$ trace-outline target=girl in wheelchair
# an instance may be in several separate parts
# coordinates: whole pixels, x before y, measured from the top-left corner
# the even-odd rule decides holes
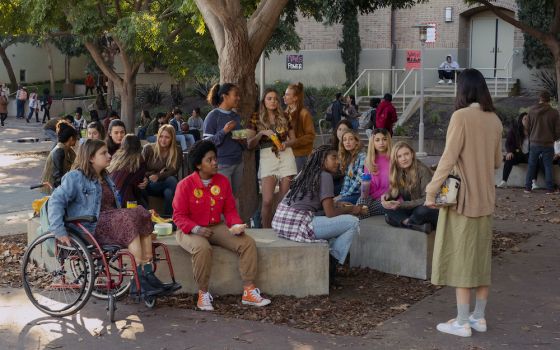
[[[64,216],[75,217],[93,215],[97,218],[97,222],[83,222],[82,224],[95,238],[101,246],[116,245],[129,250],[135,258],[142,296],[153,296],[179,289],[180,285],[173,283],[164,284],[153,273],[152,261],[153,257],[151,234],[153,230],[150,212],[141,206],[130,209],[121,208],[118,192],[106,169],[109,165],[111,159],[106,144],[99,140],[88,139],[80,148],[72,170],[63,177],[61,185],[55,190],[49,200],[48,218],[50,225],[49,230],[54,233],[59,241],[66,245],[71,245],[65,225]],[[137,293],[136,284],[132,282],[131,293]]]

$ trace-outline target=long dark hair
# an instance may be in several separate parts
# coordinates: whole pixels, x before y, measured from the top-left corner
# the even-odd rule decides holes
[[[312,151],[301,171],[291,183],[290,190],[287,195],[288,205],[289,205],[295,200],[301,200],[309,192],[312,200],[316,195],[318,195],[320,184],[321,175],[326,157],[331,153],[337,154],[337,149],[332,147],[331,145],[322,145]]]
[[[106,141],[105,141],[108,148],[110,154],[112,155],[119,149],[120,145],[116,144],[112,139],[111,136],[111,132],[113,127],[123,127],[124,129],[125,135],[126,133],[126,127],[124,123],[119,119],[115,119],[110,122],[106,136]]]
[[[351,130],[353,129],[352,125],[350,121],[346,119],[341,119],[336,125],[334,129],[333,127],[333,132],[331,142],[333,148],[338,150],[340,141],[337,136],[337,131],[340,125],[344,124],[345,125]]]
[[[529,113],[525,112],[522,112],[518,117],[516,122],[514,121],[512,125],[512,129],[516,136],[519,145],[522,143],[525,137],[525,131],[523,123],[523,118]]]
[[[94,156],[97,151],[106,145],[104,141],[98,140],[88,139],[79,147],[77,156],[72,166],[72,170],[80,170],[88,178],[92,180],[96,178],[97,174],[90,160]],[[100,175],[104,178],[107,174],[107,170],[103,169]]]
[[[468,107],[471,103],[479,103],[482,110],[486,112],[494,112],[495,110],[491,96],[487,86],[486,81],[482,74],[478,70],[470,68],[471,69],[466,69],[458,76],[457,83],[457,95],[455,103],[455,109],[457,110]]]
[[[207,100],[209,104],[215,107],[218,107],[223,101],[223,95],[228,95],[231,90],[235,88],[239,88],[234,84],[230,83],[226,83],[222,84],[215,84],[211,89],[207,97]]]

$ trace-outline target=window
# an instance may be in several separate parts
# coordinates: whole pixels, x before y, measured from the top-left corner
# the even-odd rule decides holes
[[[20,82],[25,82],[26,80],[26,71],[25,69],[21,69],[19,73],[19,78]]]

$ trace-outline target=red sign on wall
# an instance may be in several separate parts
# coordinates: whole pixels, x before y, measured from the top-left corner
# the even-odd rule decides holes
[[[418,69],[420,68],[421,60],[421,51],[419,50],[407,50],[406,59],[406,69],[410,70],[414,68]]]

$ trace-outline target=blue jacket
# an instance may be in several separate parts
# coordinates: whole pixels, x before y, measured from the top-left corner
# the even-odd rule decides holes
[[[65,236],[67,233],[64,222],[64,217],[72,217],[89,215],[93,215],[98,218],[100,213],[102,190],[101,184],[97,179],[93,180],[88,178],[79,170],[72,170],[63,176],[61,185],[55,189],[48,201],[48,209],[49,231],[53,232],[57,236]],[[120,202],[118,193],[114,183],[108,176],[104,178],[111,188],[115,197],[117,208],[120,208]],[[96,223],[84,223],[81,224],[93,235],[95,231]]]

